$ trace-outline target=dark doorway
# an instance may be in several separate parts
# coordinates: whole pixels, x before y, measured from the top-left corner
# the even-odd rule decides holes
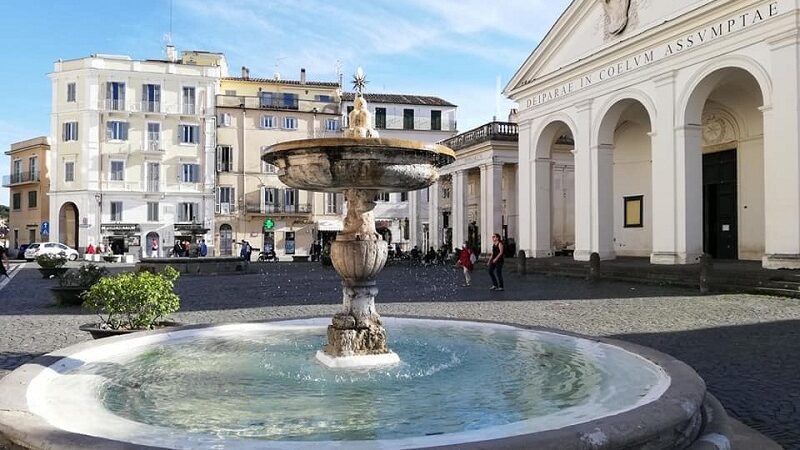
[[[79,215],[77,206],[71,202],[67,202],[62,205],[59,211],[59,242],[76,249],[78,248],[79,236],[79,223],[78,219]]]
[[[714,258],[721,259],[738,259],[738,231],[737,214],[738,210],[737,191],[737,162],[736,149],[703,155],[703,206],[704,251]]]

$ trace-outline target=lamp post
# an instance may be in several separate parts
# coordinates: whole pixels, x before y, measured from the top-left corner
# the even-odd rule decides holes
[[[102,241],[102,232],[101,228],[102,220],[102,200],[103,194],[98,192],[94,196],[97,203],[97,240],[96,244],[99,245]]]

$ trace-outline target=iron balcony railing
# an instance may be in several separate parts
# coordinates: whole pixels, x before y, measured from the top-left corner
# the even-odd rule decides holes
[[[141,111],[144,112],[158,113],[161,112],[161,103],[154,101],[141,101]]]
[[[35,182],[40,181],[40,174],[38,170],[33,172],[22,172],[4,176],[3,179],[3,186],[7,187],[13,185],[17,184]]]
[[[311,204],[295,204],[291,205],[275,204],[269,204],[247,203],[246,206],[246,210],[248,213],[261,214],[310,214],[312,210]]]
[[[439,143],[454,150],[462,149],[476,144],[494,140],[505,141],[518,141],[518,127],[516,123],[504,122],[492,122],[444,140]]]

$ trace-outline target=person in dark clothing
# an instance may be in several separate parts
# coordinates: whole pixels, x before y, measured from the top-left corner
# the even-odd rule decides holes
[[[10,269],[10,264],[7,250],[4,246],[0,245],[0,275],[4,275],[9,278],[8,272]]]
[[[489,290],[495,290],[502,291],[504,290],[504,286],[502,274],[502,270],[504,259],[504,246],[499,234],[492,234],[492,254],[490,258],[488,267],[490,276],[492,280],[492,285]]]

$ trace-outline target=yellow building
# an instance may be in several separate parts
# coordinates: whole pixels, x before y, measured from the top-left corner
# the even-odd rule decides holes
[[[20,245],[50,240],[49,235],[49,202],[47,196],[50,182],[47,163],[50,149],[48,138],[43,136],[11,144],[10,150],[4,153],[9,156],[11,173],[3,178],[3,186],[10,188],[9,221],[8,225],[9,231],[7,238],[11,249],[18,249]],[[63,242],[74,247],[75,242]],[[79,223],[75,222],[71,225],[77,227]],[[51,240],[57,240],[57,236]]]
[[[255,252],[271,248],[281,257],[308,255],[315,240],[326,241],[341,227],[342,198],[340,194],[313,193],[290,188],[279,181],[276,168],[261,161],[261,155],[267,147],[278,142],[316,137],[336,136],[340,134],[340,87],[338,82],[307,81],[304,68],[298,80],[250,78],[248,68],[242,68],[242,77],[228,77],[221,80],[221,94],[217,96],[217,151],[216,160],[217,180],[215,227],[215,247],[218,255],[236,255],[239,251],[237,244],[244,240],[248,241]]]

